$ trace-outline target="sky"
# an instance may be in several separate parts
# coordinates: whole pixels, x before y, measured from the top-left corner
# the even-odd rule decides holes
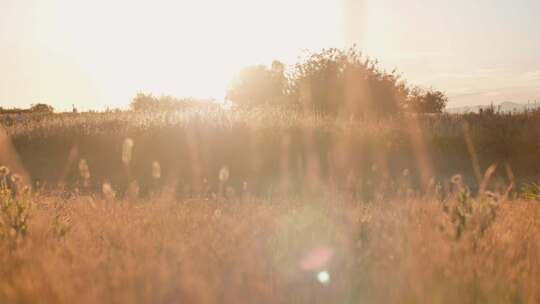
[[[453,107],[510,101],[524,103],[540,99],[540,19],[535,16],[540,10],[540,0],[503,0],[270,0],[147,0],[0,0],[0,107],[24,107],[40,102],[52,104],[57,110],[70,110],[72,103],[80,110],[126,107],[137,92],[185,96],[222,98],[232,78],[243,66],[255,64],[270,64],[274,58],[291,65],[308,50],[313,51],[331,47],[346,47],[356,44],[366,55],[378,59],[382,67],[390,70],[396,68],[409,83],[446,91],[450,99],[448,107]]]

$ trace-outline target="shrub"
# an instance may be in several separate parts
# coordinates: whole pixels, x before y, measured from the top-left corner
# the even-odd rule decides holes
[[[30,108],[30,112],[37,113],[52,113],[54,112],[54,108],[50,105],[42,103],[37,103],[39,104],[33,104]]]
[[[410,111],[421,113],[441,113],[445,108],[448,101],[448,98],[443,92],[432,89],[424,89],[416,87],[410,91],[405,107]]]

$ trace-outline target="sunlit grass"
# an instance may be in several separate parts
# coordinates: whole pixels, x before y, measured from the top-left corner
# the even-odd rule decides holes
[[[536,303],[540,298],[540,239],[537,235],[539,211],[535,183],[520,184],[524,172],[535,171],[537,151],[534,142],[540,121],[536,115],[481,116],[427,115],[374,120],[347,120],[273,110],[238,111],[217,109],[162,113],[95,113],[30,116],[5,128],[4,146],[9,138],[33,179],[33,191],[15,171],[1,166],[0,217],[0,303],[428,303]],[[434,175],[426,185],[419,182],[421,168],[411,136],[415,133],[424,144]],[[406,130],[413,119],[421,132]]]
[[[314,198],[258,200],[171,200],[164,194],[149,200],[134,201],[82,196],[66,200],[52,196],[32,195],[28,230],[23,234],[1,233],[0,250],[0,302],[7,303],[29,302],[82,303],[116,302],[129,303],[236,303],[240,302],[287,303],[339,302],[360,303],[504,303],[513,302],[534,303],[538,297],[540,268],[536,267],[540,260],[538,229],[539,206],[525,201],[501,202],[458,198],[442,202],[433,198],[401,199],[367,204],[346,200],[330,194]],[[2,220],[0,231],[10,230]],[[321,250],[330,250],[332,255],[321,255]],[[306,268],[306,259],[311,259],[310,268]],[[9,198],[2,194],[2,205]]]

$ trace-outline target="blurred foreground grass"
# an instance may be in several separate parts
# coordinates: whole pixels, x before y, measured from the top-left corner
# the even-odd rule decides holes
[[[91,196],[76,196],[66,199],[51,195],[27,194],[16,199],[29,217],[24,232],[11,226],[18,215],[5,207],[14,202],[3,193],[1,197],[0,244],[0,303],[538,303],[540,299],[540,207],[535,203],[524,201],[502,201],[494,195],[475,199],[456,191],[453,196],[444,201],[433,198],[404,198],[367,204],[329,193],[322,196],[264,200],[252,198],[229,200],[177,200],[165,192],[145,200],[104,199]]]

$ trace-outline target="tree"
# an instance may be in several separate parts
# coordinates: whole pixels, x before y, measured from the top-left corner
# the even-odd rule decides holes
[[[54,108],[50,105],[42,103],[37,103],[39,104],[35,104],[31,105],[30,111],[32,112],[39,113],[52,113],[54,112]]]
[[[392,116],[404,110],[429,113],[442,112],[448,100],[444,93],[432,89],[426,90],[415,87],[411,89],[396,71],[387,72],[379,67],[377,61],[365,56],[355,47],[345,50],[335,48],[329,49],[324,49],[320,52],[308,55],[304,60],[294,65],[290,74],[286,75],[284,64],[275,60],[270,68],[263,65],[251,66],[243,69],[234,80],[227,94],[227,99],[240,107],[283,106],[326,115],[348,117],[371,117]]]
[[[368,58],[364,58],[358,50],[353,47],[348,50],[332,49],[327,49],[309,56],[306,60],[295,65],[292,81],[293,93],[304,110],[325,114],[337,115],[374,116],[383,116],[396,114],[400,109],[409,91],[395,71],[388,73],[378,68],[378,63]]]
[[[410,92],[407,102],[407,106],[408,110],[421,113],[441,113],[445,108],[448,101],[448,98],[443,92],[432,89],[423,89],[418,87],[414,87]]]
[[[270,69],[263,65],[250,66],[242,69],[238,75],[233,81],[227,93],[226,98],[234,104],[240,107],[249,108],[259,106],[280,106],[286,104],[287,94],[287,78],[285,75],[285,69],[283,63],[274,60]]]
[[[158,99],[151,94],[138,93],[133,99],[130,104],[131,109],[135,111],[151,111],[156,109],[158,104]]]

